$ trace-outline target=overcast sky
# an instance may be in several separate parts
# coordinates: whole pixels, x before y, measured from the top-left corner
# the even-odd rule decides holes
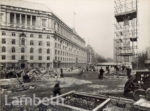
[[[48,7],[59,17],[68,25],[72,28],[74,25],[77,32],[80,36],[86,40],[86,42],[90,44],[95,50],[98,53],[105,57],[109,57],[113,58],[113,48],[114,28],[114,0],[29,0],[27,1],[31,1],[45,4]],[[139,47],[139,51],[141,51],[145,49],[150,43],[150,0],[137,0],[139,1],[138,5],[139,27],[139,43],[138,41]],[[75,17],[75,21],[73,15],[74,11],[76,13]]]

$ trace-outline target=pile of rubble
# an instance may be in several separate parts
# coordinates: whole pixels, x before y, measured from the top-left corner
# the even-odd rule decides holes
[[[69,84],[67,85],[66,80],[62,79],[61,80],[60,73],[60,69],[49,70],[45,70],[44,68],[39,69],[35,68],[37,69],[24,70],[20,71],[10,71],[8,75],[9,75],[9,77],[5,79],[0,79],[0,85],[2,89],[2,90],[13,91],[19,91],[31,89],[36,89],[34,88],[40,87],[40,85],[42,86],[42,83],[50,83],[49,85],[52,87],[54,85],[51,83],[49,82],[54,82],[58,80],[59,79],[63,85],[63,82],[66,86],[70,85],[72,84]],[[64,78],[68,80],[67,81],[71,81],[70,83],[77,83],[72,81],[78,81],[76,80],[78,79],[73,80],[72,78]],[[73,69],[73,73],[77,73],[78,75],[79,71],[78,69],[74,70]],[[64,73],[67,73],[68,71],[69,70],[64,70]],[[79,83],[83,83],[85,81],[79,81],[81,82],[77,82]],[[41,84],[37,84],[37,83],[41,83]],[[14,76],[13,77],[13,78],[10,77]],[[70,69],[69,72],[70,74]]]
[[[35,81],[37,81],[40,77],[41,76],[46,73],[36,69],[33,69],[29,71],[22,71],[16,72],[18,71],[12,71],[6,74],[7,77],[4,79],[0,79],[1,93],[4,93],[4,91],[10,92],[13,91],[20,91],[24,90],[31,89],[35,88]]]

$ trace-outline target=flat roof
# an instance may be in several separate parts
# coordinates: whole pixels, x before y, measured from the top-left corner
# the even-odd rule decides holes
[[[133,10],[131,11],[118,14],[115,15],[115,17],[117,21],[118,22],[122,22],[127,19],[128,20],[132,20],[132,19],[137,17],[137,13],[136,10]]]

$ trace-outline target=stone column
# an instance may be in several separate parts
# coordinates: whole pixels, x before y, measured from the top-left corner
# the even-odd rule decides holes
[[[27,15],[25,13],[25,25],[24,23],[26,29],[27,25]]]
[[[20,26],[22,26],[22,14],[20,14]]]
[[[0,9],[0,12],[2,12],[1,15],[0,15],[2,20],[1,21],[3,25],[6,25],[6,15],[7,17],[6,13],[1,11]]]
[[[16,27],[16,13],[14,13],[14,24]]]
[[[30,17],[30,26],[32,29],[32,14]]]
[[[55,29],[54,22],[54,20],[52,20],[51,23],[51,28],[54,29]]]
[[[47,22],[48,20],[48,29],[50,29],[50,19],[48,18]]]
[[[7,26],[11,25],[10,24],[10,13],[7,12],[7,18],[6,23],[7,21]]]
[[[33,27],[37,28],[38,27],[37,20],[38,22],[37,17],[37,16],[35,16],[35,26]]]
[[[39,28],[42,26],[39,24],[41,24],[40,17],[41,16],[36,16],[36,27]]]

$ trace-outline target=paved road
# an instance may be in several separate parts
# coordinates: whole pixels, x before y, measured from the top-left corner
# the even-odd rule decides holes
[[[127,77],[125,76],[120,76],[118,77],[114,75],[104,75],[104,79],[100,80],[98,78],[98,73],[96,72],[86,72],[81,75],[66,75],[72,77],[72,78],[76,78],[82,80],[90,81],[92,83],[84,84],[80,85],[80,87],[76,86],[71,86],[73,87],[69,89],[74,89],[78,91],[86,92],[94,94],[106,93],[109,94],[116,94],[121,93],[122,95],[123,91],[124,85],[127,79]]]

